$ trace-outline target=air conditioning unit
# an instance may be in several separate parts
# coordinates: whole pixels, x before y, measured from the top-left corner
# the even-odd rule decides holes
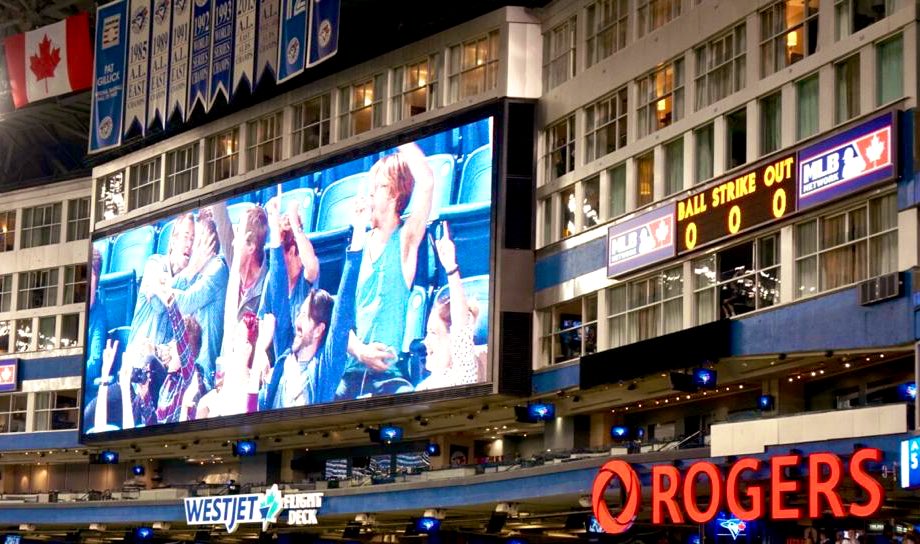
[[[860,305],[869,305],[889,299],[895,298],[901,295],[903,282],[899,273],[895,272],[890,274],[875,277],[858,284],[858,301]]]

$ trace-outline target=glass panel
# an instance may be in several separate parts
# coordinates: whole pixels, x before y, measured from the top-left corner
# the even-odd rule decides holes
[[[561,222],[560,237],[563,238],[570,236],[576,232],[575,219],[576,205],[575,188],[571,187],[560,192],[560,218]]]
[[[877,97],[876,104],[881,105],[902,97],[904,90],[903,38],[899,35],[894,38],[882,43],[877,46]]]
[[[582,182],[584,197],[582,209],[583,219],[583,229],[588,229],[600,224],[599,209],[600,211],[599,177],[594,177],[590,179]]]

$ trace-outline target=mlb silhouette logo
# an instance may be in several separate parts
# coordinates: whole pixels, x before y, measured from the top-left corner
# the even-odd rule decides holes
[[[0,362],[0,392],[16,391],[17,386],[17,376],[18,360],[4,360]]]

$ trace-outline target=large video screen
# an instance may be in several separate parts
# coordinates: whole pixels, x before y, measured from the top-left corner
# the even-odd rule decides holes
[[[488,360],[493,172],[493,119],[489,117],[320,170],[265,183],[250,192],[93,240],[85,357],[83,433],[93,434],[475,384],[490,381]]]

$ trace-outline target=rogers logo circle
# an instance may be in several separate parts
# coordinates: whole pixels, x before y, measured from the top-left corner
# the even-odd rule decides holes
[[[641,496],[641,485],[637,473],[629,464],[622,460],[611,460],[603,465],[594,480],[592,490],[592,507],[594,515],[604,532],[611,534],[618,534],[626,532],[631,527],[639,512]],[[611,512],[604,497],[606,490],[615,477],[619,479],[626,498],[625,504],[618,515],[614,516]]]

